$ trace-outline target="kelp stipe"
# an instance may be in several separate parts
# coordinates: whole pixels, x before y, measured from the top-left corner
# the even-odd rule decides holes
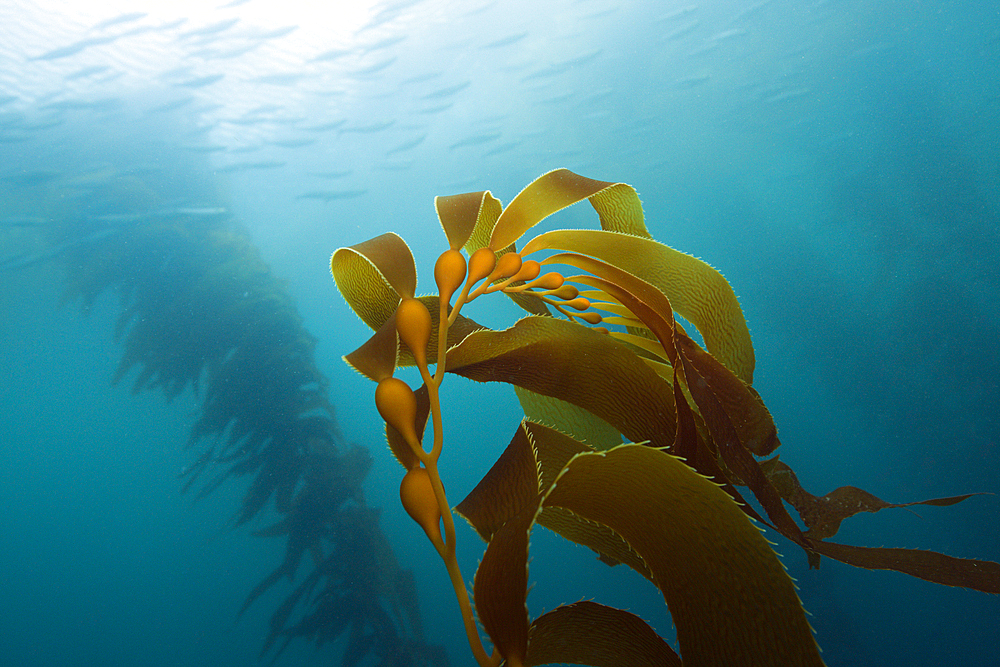
[[[780,444],[772,417],[752,385],[755,360],[748,328],[729,282],[706,263],[654,241],[646,229],[638,196],[630,185],[591,180],[563,169],[546,173],[524,189],[505,209],[488,191],[436,198],[434,203],[449,246],[434,267],[439,295],[416,297],[415,262],[403,239],[391,232],[332,254],[331,271],[346,302],[376,333],[344,360],[377,383],[375,398],[391,451],[405,468],[400,499],[443,558],[459,602],[473,654],[480,666],[568,663],[599,665],[823,665],[818,648],[791,580],[753,520],[765,523],[802,548],[814,568],[823,555],[863,568],[898,570],[930,581],[1000,593],[1000,564],[916,550],[856,547],[828,542],[843,520],[859,512],[898,507],[854,487],[842,487],[821,499],[804,492],[790,468],[771,455]],[[446,373],[513,384],[526,414],[505,451],[473,491],[455,508],[488,544],[474,579],[472,605],[454,556],[457,534],[437,466],[444,444],[440,389]],[[629,613],[588,601],[560,607],[531,621],[526,610],[528,535],[536,522],[596,551],[607,564],[626,563],[660,588],[676,625],[680,657],[645,623]],[[460,315],[465,303],[495,292],[505,292],[530,314],[503,331],[491,330]],[[587,198],[600,218],[601,230],[556,230],[534,237],[518,253],[514,244],[529,229],[554,212]],[[399,366],[417,366],[424,385],[415,391],[393,375]],[[704,348],[688,336],[673,312],[693,323],[706,343]],[[584,273],[568,276],[542,270],[551,265],[570,266]],[[475,626],[474,612],[494,647],[489,654]],[[764,517],[743,500],[743,486],[759,501]],[[950,506],[969,495],[920,502]],[[427,419],[433,423],[431,445],[423,444]],[[805,532],[786,510],[785,501],[797,510]],[[542,250],[555,253],[538,260],[528,257]]]
[[[85,309],[109,289],[120,293],[122,306],[115,333],[124,348],[114,382],[133,376],[132,391],[161,390],[168,400],[191,388],[197,392],[198,408],[187,445],[201,454],[184,472],[185,487],[204,497],[232,478],[251,479],[232,523],[243,526],[272,506],[278,521],[254,534],[285,541],[285,559],[249,593],[240,613],[278,582],[306,571],[306,576],[272,615],[270,635],[263,640],[262,657],[271,652],[275,660],[296,637],[322,644],[347,635],[342,664],[448,665],[442,648],[425,643],[412,574],[399,566],[378,523],[378,511],[366,505],[361,488],[372,461],[366,449],[347,445],[337,428],[325,378],[314,362],[315,340],[305,329],[294,302],[236,220],[222,207],[170,208],[154,183],[108,168],[108,175],[95,189],[70,198],[40,188],[28,198],[37,209],[25,210],[43,220],[47,246],[37,257],[62,263],[66,269],[65,300],[82,302]]]

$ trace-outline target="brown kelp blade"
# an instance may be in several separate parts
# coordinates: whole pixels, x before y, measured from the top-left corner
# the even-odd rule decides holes
[[[416,289],[416,272],[413,256],[404,240],[394,233],[387,233],[353,246],[338,248],[331,257],[331,272],[343,297],[359,317],[373,330],[377,330],[394,311],[401,298],[413,297]]]
[[[398,362],[400,343],[395,324],[395,312],[393,311],[370,338],[357,349],[343,357],[344,361],[357,371],[377,383],[393,375]]]
[[[502,525],[493,535],[485,552],[475,575],[473,590],[476,611],[480,622],[496,648],[506,660],[507,664],[518,665],[524,664],[528,642],[528,613],[526,605],[529,534],[534,519],[537,502],[537,497],[536,501]]]
[[[537,504],[540,490],[535,456],[523,421],[505,450],[491,468],[464,500],[454,509],[469,522],[484,541],[489,542],[497,530],[513,517],[533,504]]]
[[[624,344],[576,323],[549,317],[527,316],[503,331],[482,330],[471,333],[447,353],[447,370],[477,381],[498,381],[516,385],[544,395],[557,397],[592,412],[610,424],[627,438],[637,442],[649,440],[655,447],[671,445],[675,430],[672,388]]]
[[[708,350],[746,383],[752,384],[755,359],[749,330],[734,291],[722,274],[703,261],[651,239],[603,230],[555,230],[536,236],[522,248],[522,255],[544,250],[557,250],[586,255],[618,268],[651,284],[665,295],[674,310],[693,324],[701,332]],[[588,268],[591,272],[613,280],[611,277]]]
[[[561,606],[537,618],[530,626],[526,667],[557,663],[565,663],[606,667],[681,667],[681,659],[660,636],[643,620],[629,612],[588,601]]]
[[[806,537],[824,539],[835,536],[843,520],[862,512],[877,512],[883,509],[908,507],[916,505],[945,506],[954,505],[980,493],[976,493],[904,503],[889,503],[860,488],[849,486],[840,487],[821,497],[816,496],[804,490],[793,470],[776,457],[760,463],[762,469],[785,501],[794,507],[807,527]]]
[[[649,236],[644,225],[641,203],[635,190],[627,184],[598,181],[581,176],[566,169],[556,169],[539,177],[520,192],[503,211],[493,230],[489,246],[497,251],[515,242],[529,229],[550,215],[585,199],[589,199],[601,219],[602,226],[628,233]]]
[[[490,543],[475,576],[474,593],[479,618],[494,644],[509,664],[535,665],[556,662],[569,662],[592,665],[680,665],[679,659],[664,641],[642,620],[627,612],[587,602],[561,607],[537,619],[529,631],[525,600],[527,591],[528,537],[534,521],[556,517],[568,524],[578,524],[578,531],[611,536],[618,542],[615,553],[638,559],[627,544],[608,527],[582,519],[561,507],[551,507],[539,513],[540,492],[552,484],[566,463],[578,453],[593,451],[568,436],[540,425],[522,422],[506,451],[458,509]]]
[[[476,250],[487,245],[494,226],[501,213],[502,207],[499,201],[493,197],[489,191],[482,191],[456,195],[435,197],[435,206],[439,221],[448,239],[451,249],[458,250],[464,248],[471,254]]]
[[[528,421],[523,421],[505,451],[480,482],[456,508],[457,512],[468,520],[484,540],[490,541],[494,533],[508,520],[526,508],[537,505],[540,494],[548,489],[569,460],[578,453],[595,451],[579,441],[554,429]],[[594,550],[604,562],[611,564],[625,563],[647,578],[653,577],[648,568],[623,539],[608,527],[583,520],[562,508],[551,508],[535,517],[538,523],[572,541]]]
[[[591,272],[593,276],[573,276],[573,281],[599,288],[612,296],[635,314],[659,340],[671,362],[675,363],[678,341],[690,341],[687,336],[676,330],[671,303],[664,293],[653,285],[620,268],[597,259],[575,253],[561,253],[547,259],[545,263],[559,263],[566,264]],[[766,455],[778,446],[774,422],[763,403],[754,391],[729,368],[698,348],[700,354],[696,355],[699,367],[711,366],[711,375],[714,381],[713,390],[729,412],[740,415],[735,421],[743,442],[757,455]],[[697,348],[692,341],[688,348]]]
[[[992,594],[1000,594],[1000,563],[971,559],[954,558],[937,552],[913,549],[861,547],[815,540],[811,542],[816,552],[847,564],[867,569],[893,570],[936,583],[973,589]]]
[[[791,579],[762,533],[724,491],[676,458],[654,448],[637,445],[624,445],[604,453],[580,454],[571,460],[542,502],[542,515],[549,506],[563,507],[588,520],[607,525],[624,538],[649,566],[666,600],[676,626],[681,655],[685,666],[747,665],[780,667],[823,664]]]

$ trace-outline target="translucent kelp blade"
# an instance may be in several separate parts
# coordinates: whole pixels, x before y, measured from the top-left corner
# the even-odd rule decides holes
[[[373,330],[377,330],[395,310],[401,298],[413,297],[416,289],[416,270],[412,253],[401,237],[390,232],[353,246],[338,248],[331,257],[331,272],[343,297],[359,317]]]
[[[963,587],[994,594],[1000,594],[1000,563],[971,559],[956,558],[936,552],[912,549],[859,547],[816,540],[812,542],[816,551],[821,554],[856,567],[897,571],[935,583]]]
[[[533,503],[501,526],[492,537],[476,572],[473,587],[473,595],[478,618],[496,648],[505,659],[507,665],[523,665],[527,651],[529,622],[526,604],[529,534],[534,518],[538,500],[537,495]]]
[[[553,428],[563,433],[570,434],[577,440],[599,450],[609,449],[622,443],[621,435],[615,428],[599,417],[567,401],[533,392],[514,385],[514,389],[526,418],[531,421]]]
[[[536,520],[538,524],[561,536],[565,539],[590,549],[596,553],[600,561],[610,566],[626,565],[656,585],[653,573],[640,555],[635,552],[623,537],[607,526],[584,519],[571,511],[560,507],[550,507],[539,513]]]
[[[759,465],[785,501],[792,505],[797,511],[808,529],[806,537],[824,539],[835,536],[843,520],[862,512],[877,512],[883,509],[908,507],[916,505],[945,506],[953,505],[979,494],[975,493],[904,503],[889,503],[860,488],[849,486],[840,487],[821,497],[816,496],[804,490],[793,470],[776,457]]]
[[[569,540],[587,547],[596,552],[602,561],[610,565],[625,564],[652,581],[652,573],[640,557],[623,538],[607,526],[586,520],[563,508],[549,507],[536,515],[536,522]],[[595,451],[576,438],[540,424],[527,421],[522,425],[529,435],[529,442],[534,450],[534,456],[538,463],[538,473],[539,487],[542,493],[547,492],[569,461],[578,454]]]
[[[793,583],[761,532],[724,491],[677,459],[657,449],[636,445],[623,445],[608,452],[578,455],[570,462],[543,500],[543,507],[556,506],[568,509],[584,518],[607,525],[621,535],[649,565],[669,607],[676,629],[684,666],[753,665],[758,667],[817,666],[823,664]]]
[[[449,371],[477,381],[498,381],[516,385],[547,396],[553,396],[581,407],[609,423],[627,438],[636,442],[648,441],[658,447],[670,445],[675,437],[673,394],[670,386],[625,345],[605,335],[570,321],[546,317],[529,317],[520,320],[512,327],[502,331],[481,330],[472,333],[448,352],[447,367]]]
[[[551,214],[585,199],[589,199],[602,220],[602,225],[606,224],[615,229],[638,234],[648,234],[645,229],[641,204],[635,190],[627,184],[598,181],[581,176],[566,169],[556,169],[541,176],[523,189],[504,210],[494,228],[489,245],[492,249],[501,249],[515,242],[529,229]]]
[[[589,601],[561,606],[537,618],[530,626],[526,667],[557,663],[566,663],[604,667],[681,667],[681,659],[660,636],[643,620],[631,613]]]
[[[375,382],[379,382],[393,375],[398,359],[398,353],[400,346],[395,324],[395,312],[393,311],[370,338],[357,349],[343,357],[344,361],[357,371]]]
[[[609,335],[617,339],[630,344],[638,348],[643,350],[653,356],[662,363],[669,365],[669,361],[665,351],[660,343],[656,340],[629,333],[612,331]]]
[[[655,287],[665,295],[675,311],[695,325],[704,338],[707,349],[747,384],[752,384],[755,359],[748,326],[733,289],[721,274],[705,262],[651,239],[601,230],[557,230],[542,234],[530,240],[521,251],[524,256],[536,251],[550,249],[573,252],[597,258],[642,279]]]
[[[491,232],[501,212],[501,204],[487,191],[482,191],[449,196],[440,196],[435,198],[435,206],[439,221],[448,239],[451,249],[460,250],[465,247],[470,254],[487,243]]]

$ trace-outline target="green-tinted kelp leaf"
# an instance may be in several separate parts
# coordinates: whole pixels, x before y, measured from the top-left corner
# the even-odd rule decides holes
[[[589,601],[561,606],[537,618],[530,626],[527,667],[556,663],[566,663],[606,667],[681,667],[681,659],[660,636],[643,620],[628,612]]]
[[[681,655],[686,667],[741,665],[784,667],[823,664],[791,579],[760,531],[724,491],[677,459],[655,448],[624,444],[606,453],[580,454],[571,461],[543,500],[542,515],[549,506],[564,507],[585,518],[608,526],[622,536],[649,565],[669,607],[676,627]]]
[[[625,345],[607,336],[570,321],[545,317],[528,316],[503,331],[484,330],[473,332],[447,353],[447,370],[478,381],[496,381],[510,383],[538,393],[568,401],[596,415],[610,424],[628,439],[639,442],[648,440],[655,446],[669,446],[675,436],[673,396],[670,386]]]
[[[403,239],[394,233],[387,233],[353,246],[338,248],[331,257],[331,272],[343,297],[359,317],[373,330],[378,330],[395,310],[401,298],[413,297],[416,289],[416,271],[412,254]]]
[[[660,290],[668,298],[673,309],[696,326],[703,336],[707,349],[747,384],[752,384],[755,359],[749,330],[735,294],[728,282],[719,272],[703,261],[651,239],[603,230],[556,230],[534,237],[522,250],[522,255],[548,249],[562,250],[594,257],[636,276]]]
[[[587,444],[596,449],[603,450],[622,444],[621,434],[615,428],[599,417],[567,401],[533,392],[515,385],[514,389],[526,418],[530,421],[546,425],[567,434],[572,434],[575,439]]]

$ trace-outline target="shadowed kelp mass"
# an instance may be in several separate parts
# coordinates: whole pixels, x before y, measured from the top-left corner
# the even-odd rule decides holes
[[[753,519],[764,524],[802,548],[814,568],[823,555],[862,568],[895,570],[935,582],[1000,594],[1000,564],[911,549],[857,547],[827,541],[855,513],[916,504],[949,505],[968,499],[967,495],[892,505],[856,487],[842,487],[819,499],[802,489],[791,469],[772,455],[780,444],[773,418],[752,385],[755,362],[749,331],[733,291],[723,276],[704,262],[654,241],[645,227],[641,204],[632,186],[592,180],[563,169],[545,174],[526,187],[505,209],[488,191],[436,198],[435,206],[449,246],[434,266],[439,295],[416,297],[415,262],[405,242],[392,232],[334,252],[331,270],[344,299],[376,333],[344,360],[376,383],[375,404],[386,423],[388,444],[406,471],[399,491],[404,508],[424,530],[446,565],[462,612],[471,649],[478,664],[521,666],[563,662],[596,665],[774,666],[824,664],[792,581]],[[444,446],[440,388],[447,371],[475,380],[514,384],[525,414],[505,452],[457,509],[487,543],[470,598],[456,559],[456,528],[437,465]],[[536,522],[596,551],[605,563],[627,563],[661,590],[677,630],[679,656],[643,621],[623,611],[591,602],[563,606],[531,620],[526,607],[529,534]],[[459,314],[466,302],[502,291],[530,313],[505,330],[491,330]],[[517,239],[547,216],[587,198],[600,218],[601,230],[556,230],[536,236],[516,251]],[[424,385],[415,392],[394,374],[398,367],[416,365]],[[689,336],[674,312],[698,328],[704,347]],[[494,645],[491,654],[482,643],[473,612]],[[542,268],[562,265],[584,273],[568,276]],[[748,491],[763,510],[763,517],[743,497]],[[431,444],[423,441],[427,420],[433,423]]]
[[[30,221],[37,234],[34,250],[7,262],[8,269],[46,261],[59,262],[66,272],[64,301],[82,303],[84,312],[107,291],[119,294],[122,308],[114,331],[123,351],[113,382],[132,382],[132,391],[159,390],[169,400],[191,390],[198,396],[198,408],[187,446],[198,453],[184,473],[185,487],[203,498],[234,477],[250,480],[232,524],[239,526],[273,511],[278,520],[253,534],[285,541],[285,559],[248,594],[243,610],[282,579],[293,581],[303,569],[307,574],[275,612],[261,654],[277,656],[297,637],[323,644],[345,637],[342,665],[373,664],[388,666],[448,664],[443,649],[424,643],[413,575],[399,566],[379,525],[378,511],[366,505],[361,487],[372,462],[366,449],[347,444],[337,428],[325,378],[314,362],[315,339],[306,331],[295,304],[239,224],[205,183],[184,193],[208,203],[200,206],[176,205],[177,183],[168,178],[147,178],[110,165],[89,175],[64,175],[19,186],[6,201],[12,219]]]

